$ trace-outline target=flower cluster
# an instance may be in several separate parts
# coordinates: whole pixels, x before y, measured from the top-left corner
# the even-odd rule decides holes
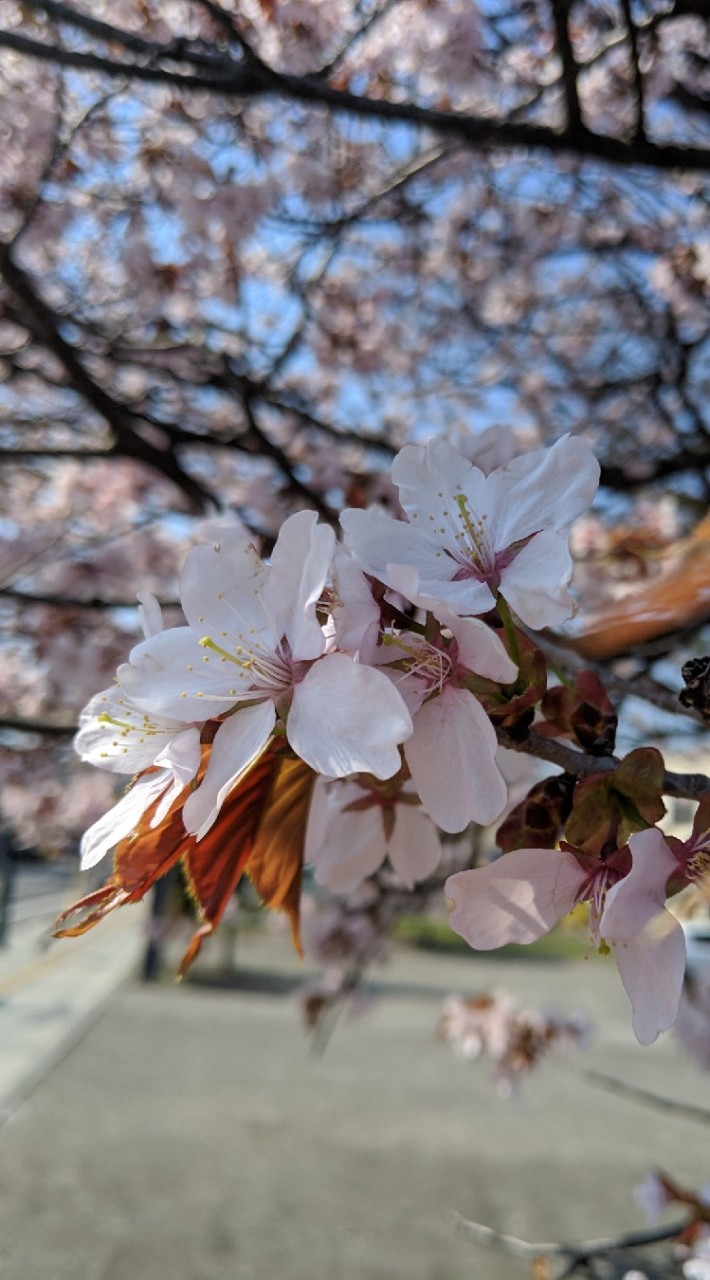
[[[541,627],[570,615],[572,603],[567,590],[572,568],[565,529],[591,502],[598,479],[598,465],[585,443],[566,437],[550,449],[529,453],[486,475],[443,441],[403,448],[392,467],[406,519],[398,522],[377,508],[343,512],[344,546],[337,546],[334,532],[305,510],[285,520],[268,561],[264,561],[243,532],[226,533],[218,545],[193,547],[182,571],[180,597],[187,625],[165,629],[155,602],[145,598],[143,616],[146,637],[117,671],[116,684],[95,696],[84,711],[76,744],[82,758],[103,768],[140,777],[115,808],[87,832],[82,843],[83,865],[92,865],[133,830],[147,812],[155,829],[179,800],[186,835],[201,840],[217,820],[224,801],[277,738],[318,775],[331,780],[365,776],[374,784],[411,776],[410,793],[392,792],[379,806],[391,850],[394,829],[406,826],[404,804],[420,801],[430,818],[448,832],[460,831],[471,821],[491,823],[506,805],[506,787],[495,761],[496,734],[473,690],[477,676],[504,686],[514,683],[519,671],[496,630],[480,619],[504,599],[530,626]],[[404,873],[407,881],[428,873],[434,862],[434,836],[426,833],[427,853]]]
[[[449,1045],[457,1056],[467,1061],[488,1057],[493,1065],[494,1077],[499,1092],[507,1097],[521,1082],[554,1049],[585,1041],[589,1028],[581,1017],[565,1017],[521,1007],[509,994],[500,992],[485,992],[468,998],[452,995],[447,997],[438,1028],[439,1038]]]
[[[124,901],[133,900],[180,858],[204,923],[196,942],[214,928],[244,870],[268,903],[288,910],[298,941],[298,905],[303,857],[314,863],[316,881],[336,893],[350,893],[388,859],[407,889],[432,875],[442,858],[437,827],[450,834],[497,820],[507,803],[507,787],[497,762],[496,724],[526,732],[539,701],[547,736],[576,733],[578,742],[604,752],[613,741],[614,711],[593,676],[545,693],[545,661],[519,623],[533,629],[557,624],[571,613],[569,526],[589,505],[596,489],[599,465],[584,442],[565,436],[551,448],[528,452],[485,474],[443,439],[402,449],[392,467],[404,519],[396,520],[378,507],[343,512],[344,543],[310,511],[286,519],[268,558],[262,558],[241,528],[223,531],[219,544],[193,546],[181,574],[180,597],[186,623],[166,628],[155,599],[142,596],[143,639],[118,669],[114,684],[94,697],[83,712],[75,746],[84,760],[135,780],[116,805],[85,832],[81,849],[84,867],[115,851],[110,883],[81,905],[90,915],[66,932],[81,930]],[[641,766],[628,757],[611,779],[576,785],[565,839],[557,849],[525,846],[527,828],[501,861],[450,876],[445,888],[454,905],[450,924],[475,948],[532,942],[579,902],[589,902],[592,940],[613,950],[633,1007],[635,1034],[646,1044],[674,1021],[685,962],[682,930],[664,906],[667,889],[680,887],[705,868],[707,835],[699,828],[687,845],[667,841],[653,825],[659,815],[647,781],[656,766],[646,752]],[[553,831],[567,803],[558,787]],[[621,813],[637,815],[622,840]],[[515,832],[517,819],[509,816],[500,832]],[[607,827],[594,828],[608,810]]]

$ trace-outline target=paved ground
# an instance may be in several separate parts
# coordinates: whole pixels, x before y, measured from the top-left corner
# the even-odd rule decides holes
[[[49,867],[23,867],[18,874],[6,945],[0,948],[0,1119],[11,1112],[101,1014],[106,1001],[137,969],[144,945],[143,914],[141,909],[119,913],[105,922],[104,927],[73,941],[52,940],[51,928],[59,910],[88,890],[86,878],[72,875],[68,867]]]
[[[243,990],[193,985],[124,986],[92,1029],[0,1128],[0,1280],[357,1280],[505,1280],[528,1274],[523,1264],[472,1244],[455,1232],[455,1211],[533,1239],[590,1236],[642,1224],[630,1191],[650,1167],[661,1165],[692,1184],[709,1180],[708,1134],[685,1120],[659,1115],[581,1082],[569,1065],[550,1066],[530,1083],[522,1104],[497,1099],[484,1068],[456,1062],[433,1036],[443,993],[496,985],[570,1009],[584,1007],[601,1022],[588,1063],[669,1094],[703,1103],[707,1083],[676,1051],[670,1038],[644,1052],[630,1037],[626,1002],[611,965],[593,961],[568,964],[501,962],[401,952],[379,976],[380,1000],[366,1020],[339,1027],[322,1058],[310,1053],[290,984],[298,972],[284,939],[267,936],[244,940],[239,955],[246,968]]]

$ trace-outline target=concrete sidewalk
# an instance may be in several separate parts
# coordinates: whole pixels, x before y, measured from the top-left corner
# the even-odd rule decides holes
[[[290,987],[301,972],[285,939],[266,935],[241,939],[242,983],[229,990],[194,984],[123,987],[103,1018],[0,1129],[0,1274],[3,1280],[278,1280],[510,1280],[530,1274],[523,1262],[470,1243],[453,1226],[456,1212],[529,1239],[586,1238],[643,1225],[631,1188],[658,1165],[693,1187],[710,1178],[707,1130],[592,1087],[576,1074],[572,1059],[551,1064],[530,1080],[521,1103],[497,1098],[484,1066],[458,1063],[434,1036],[443,995],[501,986],[533,1002],[587,1010],[598,1023],[593,1049],[580,1061],[686,1101],[703,1104],[708,1086],[667,1036],[649,1051],[638,1048],[630,1032],[628,1006],[612,963],[554,964],[396,952],[392,965],[376,973],[374,1011],[360,1022],[339,1024],[323,1056],[314,1057],[303,1031],[298,1003]]]
[[[137,969],[145,943],[142,909],[133,908],[108,919],[100,927],[78,939],[51,939],[52,911],[17,923],[11,932],[9,945],[0,949],[0,1123],[89,1029],[109,998]],[[68,899],[57,898],[56,910],[67,904]]]

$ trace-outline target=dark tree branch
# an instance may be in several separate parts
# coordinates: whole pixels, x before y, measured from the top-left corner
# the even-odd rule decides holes
[[[189,41],[179,40],[172,45],[166,45],[146,39],[136,33],[99,20],[75,9],[61,0],[25,0],[24,8],[45,13],[55,21],[85,32],[110,45],[119,45],[132,52],[150,59],[164,59],[173,57],[177,60],[219,71],[223,69],[225,60],[218,55],[208,54],[194,48]]]
[[[634,142],[646,142],[644,84],[640,64],[640,55],[638,33],[631,6],[631,0],[621,0],[621,5],[628,34],[629,42],[631,67],[636,105],[636,119],[634,135]]]
[[[551,0],[557,47],[562,69],[562,82],[565,101],[567,128],[571,134],[584,134],[584,127],[578,93],[578,83],[579,69],[574,52],[569,31],[569,18],[570,0]]]
[[[334,527],[338,527],[338,515],[313,491],[296,475],[293,465],[285,452],[269,438],[260,426],[254,413],[254,401],[259,398],[258,388],[247,379],[236,374],[231,369],[228,361],[224,361],[220,383],[238,396],[245,415],[249,431],[260,455],[271,458],[285,479],[290,490],[298,494],[320,514],[322,518]]]
[[[504,731],[498,729],[498,742],[504,747],[545,760],[560,767],[564,771],[580,778],[614,771],[620,763],[619,758],[612,756],[594,756],[588,755],[558,740],[544,737],[531,728],[524,740],[517,741]],[[710,794],[710,777],[703,774],[684,774],[666,771],[663,794],[698,801],[702,796]]]
[[[117,456],[115,450],[108,448],[82,449],[62,448],[20,448],[0,447],[0,460],[13,461],[66,458],[79,459],[108,458]]]
[[[646,486],[654,481],[665,480],[670,476],[691,472],[698,473],[706,471],[710,466],[710,444],[696,450],[689,447],[680,448],[671,455],[666,457],[648,458],[649,465],[643,476],[630,477],[622,465],[602,464],[601,468],[600,485],[622,492],[629,492]]]
[[[87,371],[75,349],[61,334],[59,317],[39,296],[26,273],[15,263],[7,246],[0,248],[0,274],[21,305],[27,326],[37,339],[51,350],[63,366],[71,384],[110,426],[115,438],[114,454],[140,461],[155,469],[177,486],[195,510],[202,510],[217,503],[213,495],[183,470],[172,451],[159,449],[141,436],[135,426],[135,420],[128,410],[108,394]]]
[[[244,71],[231,59],[220,60],[210,64],[210,71],[203,74],[174,71],[149,63],[125,62],[90,52],[85,53],[47,44],[13,31],[1,30],[0,45],[30,57],[83,71],[96,72],[112,77],[127,77],[131,79],[217,93],[224,92],[230,95],[260,93],[260,82]],[[161,47],[159,57],[170,63],[194,65],[196,60],[180,46],[176,48],[167,45]]]
[[[100,611],[108,611],[116,609],[138,609],[140,602],[136,599],[122,599],[112,600],[96,597],[89,598],[53,595],[48,593],[31,593],[10,587],[0,588],[0,599],[10,600],[18,604],[27,606],[46,605],[62,609],[86,609]],[[164,600],[158,602],[163,609],[181,608],[179,600]]]
[[[70,725],[59,724],[48,721],[0,716],[0,731],[7,730],[56,738],[70,738],[76,733],[78,725],[74,724]]]
[[[14,32],[0,31],[0,45],[34,58],[87,71],[170,85],[185,90],[204,90],[228,99],[276,96],[379,122],[403,122],[430,129],[441,136],[456,140],[473,149],[507,150],[517,148],[590,158],[625,167],[647,166],[659,170],[683,169],[710,173],[710,147],[651,142],[647,139],[626,140],[592,132],[585,127],[557,129],[531,123],[492,119],[461,112],[450,112],[413,103],[372,98],[330,86],[317,76],[298,76],[269,70],[261,63],[247,67],[225,57],[211,73],[195,74],[142,63],[117,61],[91,53],[81,53],[52,46]],[[190,54],[166,45],[160,57],[174,64],[191,63]]]

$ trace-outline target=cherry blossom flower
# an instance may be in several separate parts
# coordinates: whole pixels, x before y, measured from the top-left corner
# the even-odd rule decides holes
[[[422,608],[434,609],[443,603],[456,615],[479,615],[493,608],[499,591],[526,624],[535,628],[562,623],[574,610],[574,602],[567,589],[573,572],[566,529],[590,505],[599,481],[599,465],[584,441],[566,435],[549,449],[525,453],[487,476],[444,440],[437,439],[424,446],[405,445],[394,461],[392,472],[408,520],[396,521],[377,508],[344,511],[340,519],[350,546],[363,568]]]
[[[584,1041],[589,1029],[586,1019],[579,1016],[568,1017],[521,1007],[515,999],[505,992],[485,992],[466,998],[451,994],[446,998],[438,1029],[438,1036],[452,1048],[455,1055],[468,1061],[487,1056],[494,1065],[494,1078],[500,1093],[508,1097],[553,1048]]]
[[[334,778],[365,771],[387,779],[400,769],[399,744],[412,732],[411,718],[398,692],[382,673],[328,647],[328,637],[316,613],[328,577],[334,550],[334,533],[305,510],[289,518],[283,525],[267,567],[251,544],[239,536],[228,537],[216,547],[195,547],[188,556],[181,580],[181,599],[189,626],[162,632],[141,643],[118,673],[119,684],[137,704],[163,716],[194,715],[206,720],[229,713],[216,732],[205,778],[185,803],[183,814],[187,830],[201,838],[212,825],[227,794],[264,750],[280,720],[293,750],[317,772]]]
[[[498,746],[495,730],[478,700],[467,686],[474,672],[507,685],[516,678],[517,670],[497,636],[481,620],[457,617],[441,610],[438,618],[446,623],[448,637],[440,631],[432,641],[413,632],[386,634],[380,660],[394,664],[391,673],[411,713],[414,729],[402,748],[422,804],[440,828],[449,833],[461,831],[473,820],[487,826],[499,816],[507,801],[507,786],[495,760]]]
[[[409,889],[432,874],[441,860],[441,845],[435,827],[411,790],[399,790],[393,795],[353,782],[331,783],[319,780],[314,789],[304,854],[305,860],[314,863],[316,881],[336,893],[348,893],[377,871],[388,855],[393,868]]]
[[[550,930],[580,901],[591,902],[590,925],[593,941],[613,946],[618,969],[632,1006],[634,1033],[641,1044],[650,1044],[676,1020],[685,966],[685,946],[682,927],[664,907],[667,881],[679,871],[679,862],[659,831],[655,827],[630,836],[630,856],[622,849],[603,862],[573,850],[518,849],[481,868],[454,874],[446,881],[445,890],[454,903],[450,924],[473,948],[487,950],[510,943],[529,944]]]
[[[178,796],[197,774],[201,757],[199,728],[184,721],[149,714],[131,703],[121,690],[114,686],[95,695],[81,715],[75,746],[80,758],[112,772],[135,775],[147,772],[116,804],[84,833],[80,847],[82,868],[93,866],[117,843],[129,834],[149,807],[157,805],[150,825],[156,825],[163,819]]]

